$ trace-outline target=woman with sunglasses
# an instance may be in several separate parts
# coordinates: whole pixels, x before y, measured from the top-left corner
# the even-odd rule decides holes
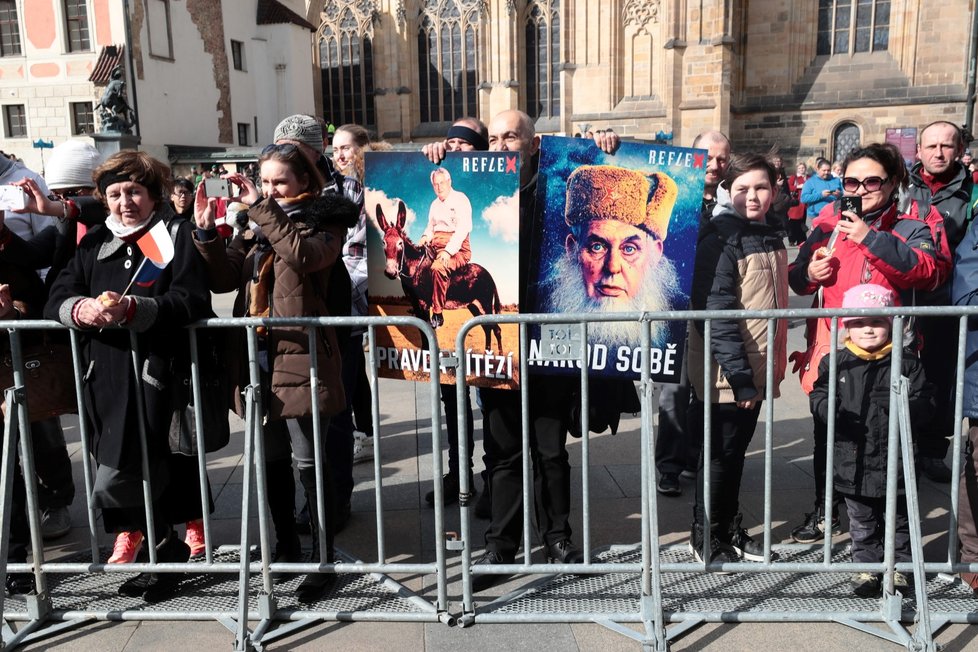
[[[789,269],[789,284],[800,295],[818,294],[815,307],[840,308],[845,291],[859,284],[877,284],[892,291],[899,305],[911,303],[913,290],[934,288],[943,283],[950,271],[950,257],[939,214],[932,205],[926,215],[919,215],[920,206],[914,200],[905,215],[898,210],[897,201],[900,189],[906,186],[908,174],[899,151],[892,145],[874,143],[854,151],[844,160],[842,178],[843,198],[823,208],[814,222],[812,230]],[[822,540],[826,526],[824,514],[825,461],[827,424],[814,416],[815,437],[814,468],[816,487],[815,511],[807,514],[804,523],[791,532],[797,542],[810,543]],[[830,319],[823,319],[821,324],[809,323],[808,348],[796,362],[796,371],[800,371],[804,390],[810,392],[820,360],[834,345],[828,341]],[[841,208],[850,196],[857,198],[858,212]],[[838,515],[833,513],[831,523],[832,533],[838,532]]]
[[[227,248],[216,233],[215,199],[205,197],[202,183],[195,198],[196,244],[207,263],[209,283],[213,292],[238,291],[233,313],[237,317],[278,317],[329,316],[326,294],[332,272],[339,260],[346,229],[355,224],[360,209],[352,202],[336,193],[321,194],[324,182],[316,168],[294,143],[266,146],[259,160],[262,195],[245,175],[234,173],[225,177],[245,191],[238,200],[247,205],[248,228],[233,238]],[[316,476],[310,355],[315,353],[318,366],[316,401],[319,409],[321,442],[325,442],[330,417],[346,406],[340,374],[341,362],[336,336],[332,328],[316,328],[315,351],[310,351],[307,328],[282,326],[259,329],[258,355],[263,391],[266,494],[277,540],[272,562],[301,562],[301,552],[294,511],[294,479],[290,455],[295,459],[301,483],[311,506],[317,506]],[[320,523],[316,507],[312,510],[313,558],[332,564],[335,503],[323,446],[324,520]],[[297,600],[306,603],[318,601],[335,583],[334,573],[311,573],[296,589]],[[239,391],[249,384],[247,358],[242,345],[241,355],[229,360]],[[318,553],[318,526],[322,525],[326,549]],[[236,391],[237,410],[244,415],[240,392]],[[294,418],[298,427],[290,431],[285,420]]]

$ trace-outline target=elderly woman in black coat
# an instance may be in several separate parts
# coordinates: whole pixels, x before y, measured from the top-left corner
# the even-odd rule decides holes
[[[104,224],[91,229],[78,246],[77,253],[52,286],[44,315],[85,332],[83,355],[84,398],[97,468],[94,503],[101,508],[106,531],[148,532],[143,498],[140,429],[145,431],[152,492],[152,507],[158,562],[186,562],[191,554],[187,545],[177,537],[171,525],[199,517],[201,508],[196,473],[188,479],[185,460],[170,454],[168,439],[173,412],[184,407],[175,405],[171,388],[173,369],[188,358],[189,338],[179,335],[180,328],[212,314],[204,264],[193,243],[190,224],[174,218],[167,200],[170,168],[141,151],[123,151],[112,156],[94,172],[98,195],[109,211]],[[152,283],[130,283],[144,256],[136,241],[162,220],[168,237],[173,238],[174,258]],[[145,573],[126,581],[119,590],[122,595],[140,596],[151,602],[170,596],[179,580],[179,575]],[[135,333],[141,379],[134,378],[130,333]],[[142,392],[144,414],[138,412],[137,390]]]

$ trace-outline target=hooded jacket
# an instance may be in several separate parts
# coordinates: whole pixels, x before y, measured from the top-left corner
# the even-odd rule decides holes
[[[892,358],[888,350],[870,354],[849,342],[839,351],[837,359],[836,411],[834,453],[834,488],[842,494],[880,499],[886,495],[886,480],[890,408],[890,374]],[[918,425],[930,419],[934,410],[934,395],[932,386],[925,380],[922,363],[909,352],[904,352],[901,371],[909,380],[909,405],[912,425]],[[819,364],[819,374],[810,396],[811,411],[824,422],[828,422],[829,362],[827,355]],[[902,463],[898,462],[900,479],[902,488]]]
[[[751,221],[736,213],[726,191],[720,186],[713,217],[699,235],[694,268],[691,304],[692,310],[761,310],[786,308],[788,299],[787,256],[783,241],[774,228],[761,221]],[[703,383],[704,357],[703,322],[695,320],[689,334],[688,374],[697,396],[704,401],[730,403],[753,398],[764,399],[768,345],[768,321],[763,319],[713,320],[711,324],[711,355],[714,382],[708,400]],[[773,397],[777,398],[786,367],[787,322],[777,319],[773,346],[774,382]]]
[[[359,213],[358,207],[345,197],[330,193],[311,200],[291,217],[272,199],[263,199],[249,207],[248,218],[257,224],[272,250],[269,254],[251,230],[236,236],[225,250],[223,239],[215,238],[203,243],[195,233],[195,244],[207,263],[210,290],[218,293],[239,290],[233,309],[235,317],[249,315],[253,286],[260,259],[265,254],[272,256],[270,282],[261,288],[271,317],[330,316],[330,304],[349,306],[349,292],[338,300],[329,296],[331,273],[339,258],[346,230],[355,224]],[[271,395],[266,402],[266,412],[270,420],[306,416],[311,413],[308,335],[303,327],[275,327],[268,330],[267,348],[270,357]],[[346,401],[340,375],[341,363],[335,331],[329,327],[317,329],[316,348],[318,367],[317,399],[324,415],[335,414],[345,407]],[[248,384],[247,366],[232,374],[236,381],[235,399],[239,414],[244,414],[239,390]],[[232,364],[248,357],[232,356]]]

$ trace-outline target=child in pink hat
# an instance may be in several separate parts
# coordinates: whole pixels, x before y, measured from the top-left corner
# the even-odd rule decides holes
[[[889,317],[871,316],[843,317],[842,322],[847,331],[847,338],[837,357],[837,374],[834,380],[829,374],[829,356],[825,356],[819,364],[819,374],[809,398],[813,414],[827,422],[830,408],[828,398],[830,383],[836,382],[834,465],[834,488],[845,501],[848,513],[852,561],[858,563],[883,562],[884,547],[887,457],[890,405],[891,333],[893,320]],[[905,351],[902,358],[901,374],[909,379],[909,396],[911,420],[914,426],[930,418],[934,408],[933,388],[925,379],[922,365],[914,354]],[[843,296],[842,308],[878,309],[894,306],[892,290],[876,284],[861,284],[848,289]],[[897,563],[911,561],[909,524],[901,474],[896,514],[895,559]],[[853,591],[857,596],[872,597],[879,595],[881,587],[880,573],[855,573],[851,579]],[[902,571],[895,571],[892,585],[906,597],[913,577]]]

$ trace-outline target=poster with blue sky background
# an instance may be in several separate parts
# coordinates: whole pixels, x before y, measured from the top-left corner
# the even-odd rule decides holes
[[[442,355],[453,355],[459,327],[478,313],[518,313],[519,262],[518,157],[511,153],[468,152],[450,153],[438,167],[420,153],[368,152],[365,156],[365,208],[368,219],[367,239],[369,315],[413,315],[425,321],[432,320],[433,282],[430,268],[434,251],[425,252],[417,246],[428,226],[430,213],[438,201],[431,174],[440,167],[449,172],[451,191],[463,194],[471,208],[471,229],[468,246],[471,252],[470,262],[453,273],[445,294],[446,302],[441,315],[444,322],[435,330]],[[465,356],[469,372],[468,381],[473,385],[503,388],[519,387],[518,326],[510,324],[489,328],[477,327],[467,334]],[[428,381],[434,367],[417,328],[390,327],[378,330],[378,364],[381,377]],[[454,369],[441,368],[441,383],[455,383]]]
[[[604,313],[687,309],[691,286],[707,151],[636,142],[623,142],[613,155],[601,151],[591,140],[544,136],[541,144],[531,265],[526,312],[555,313]],[[641,326],[638,321],[593,323],[588,325],[588,359],[592,374],[639,379],[642,365]],[[682,368],[686,321],[652,321],[651,375],[654,380],[677,383]],[[533,329],[528,363],[536,372],[557,374],[580,373],[577,363],[541,354],[540,330]]]

